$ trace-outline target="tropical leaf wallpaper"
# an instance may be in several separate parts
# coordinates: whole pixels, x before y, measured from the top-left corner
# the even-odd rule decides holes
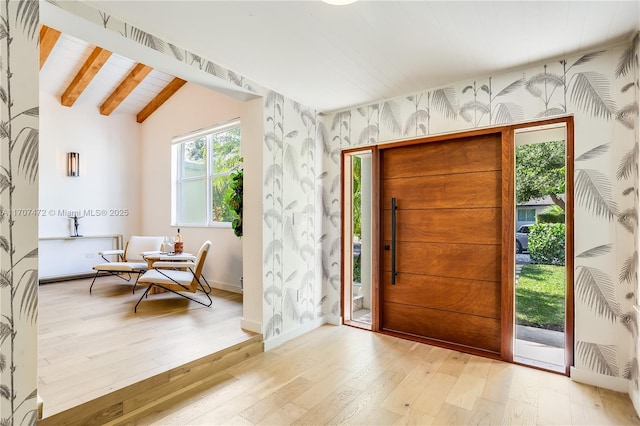
[[[322,239],[318,222],[318,194],[322,186],[320,151],[317,146],[317,113],[272,91],[265,96],[264,107],[265,128],[263,162],[264,179],[263,224],[264,257],[263,261],[264,283],[263,331],[265,340],[279,336],[317,319],[322,316],[322,288],[316,276]]]
[[[507,74],[471,80],[330,114],[324,120],[327,133],[322,135],[325,181],[336,182],[336,157],[340,149],[401,139],[510,123],[570,113],[575,116],[575,260],[576,338],[575,367],[595,373],[630,379],[637,383],[637,317],[633,306],[637,304],[638,152],[638,36],[632,42],[618,47],[565,58]],[[330,185],[323,186],[323,231],[326,235],[322,260],[328,307],[338,306],[340,294],[332,280],[340,270],[340,254],[334,247],[339,248],[340,228],[330,220],[332,214],[340,211],[339,198]]]
[[[263,97],[264,113],[262,218],[263,222],[263,327],[264,340],[285,339],[315,322],[336,322],[340,319],[341,239],[340,152],[345,148],[571,113],[575,115],[575,297],[576,301],[575,368],[632,382],[632,397],[639,400],[638,379],[637,261],[638,213],[638,37],[621,46],[543,63],[513,72],[464,81],[343,111],[323,113],[302,105],[221,66],[79,2],[55,2],[63,9],[163,54]],[[12,208],[37,208],[38,127],[37,56],[38,1],[0,0],[0,138],[3,147],[0,156],[0,210],[10,212]],[[37,218],[0,215],[0,424],[34,424],[36,403],[37,327]],[[16,56],[17,50],[34,54]]]
[[[184,48],[175,45],[159,37],[118,19],[85,3],[76,1],[63,1],[45,0],[73,14],[79,16],[96,24],[107,30],[114,32],[141,45],[168,56],[178,61],[186,64],[219,78],[251,93],[264,94],[265,88],[247,78]]]
[[[38,144],[39,140],[38,121],[38,55],[37,37],[39,25],[39,2],[23,0],[19,1],[1,0],[0,6],[0,237],[0,425],[35,425],[37,421],[37,363],[38,239],[36,215],[15,215],[15,211],[36,211],[38,204],[37,180],[38,176]]]

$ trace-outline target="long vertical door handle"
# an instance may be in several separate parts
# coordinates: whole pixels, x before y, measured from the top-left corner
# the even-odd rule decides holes
[[[396,278],[397,274],[396,269],[396,222],[397,202],[395,197],[392,197],[391,200],[391,261],[391,284],[394,285],[396,284]]]

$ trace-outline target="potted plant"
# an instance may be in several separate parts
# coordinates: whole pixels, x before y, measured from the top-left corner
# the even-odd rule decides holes
[[[239,237],[243,236],[242,223],[243,199],[243,169],[240,169],[230,174],[231,179],[229,187],[226,192],[225,197],[225,201],[230,208],[234,216],[231,225],[235,235]]]

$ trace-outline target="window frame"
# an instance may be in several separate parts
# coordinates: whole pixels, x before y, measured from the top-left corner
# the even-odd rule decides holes
[[[215,125],[173,138],[172,143],[171,161],[172,179],[171,210],[171,226],[190,227],[196,227],[231,228],[231,222],[213,221],[213,179],[230,175],[235,171],[231,169],[224,172],[213,173],[214,166],[213,161],[214,156],[213,141],[213,135],[237,128],[241,132],[241,119],[237,118],[227,122]],[[184,220],[182,197],[183,185],[189,182],[198,182],[204,180],[205,188],[205,217],[203,222],[188,222]],[[204,175],[183,177],[185,149],[188,143],[196,141],[205,137],[205,170]]]
[[[520,222],[535,222],[536,214],[536,209],[534,208],[519,208],[518,211],[517,221]],[[529,212],[533,212],[533,219],[529,220],[527,217]],[[525,218],[524,219],[520,219],[520,213],[524,213]]]

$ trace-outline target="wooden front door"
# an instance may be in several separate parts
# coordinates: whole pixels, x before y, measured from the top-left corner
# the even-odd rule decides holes
[[[382,227],[381,234],[383,262],[381,276],[380,318],[382,330],[497,354],[501,351],[501,214],[502,210],[501,167],[501,133],[497,133],[381,149]],[[392,203],[396,205],[394,221]],[[395,243],[392,237],[395,221]],[[396,271],[393,285],[392,270]]]

